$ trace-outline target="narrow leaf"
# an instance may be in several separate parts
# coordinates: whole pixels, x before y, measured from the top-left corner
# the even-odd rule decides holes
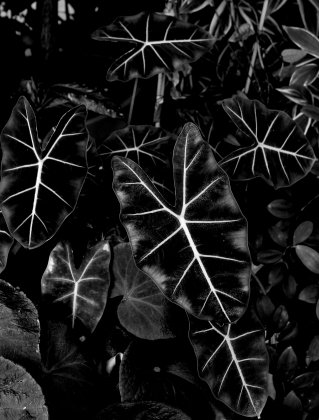
[[[107,26],[99,29],[93,33],[92,38],[99,41],[118,42],[125,48],[125,52],[116,59],[108,70],[107,77],[108,80],[129,80],[136,77],[147,78],[162,72],[172,72],[180,69],[187,63],[195,61],[204,53],[212,47],[214,42],[212,37],[208,32],[197,26],[164,14],[142,12],[136,15],[130,16],[118,17],[114,22]]]
[[[319,59],[319,39],[314,35],[306,29],[295,27],[291,27],[283,26],[288,35],[291,40],[299,47],[305,52]]]
[[[319,274],[319,253],[313,249],[305,245],[298,245],[294,248],[296,249],[296,253],[299,258],[304,265],[312,272],[316,274]]]
[[[268,183],[276,188],[289,186],[305,176],[310,170],[315,160],[315,156],[312,148],[301,130],[287,114],[281,111],[269,110],[257,100],[251,101],[239,95],[223,101],[224,109],[231,119],[249,140],[252,145],[239,148],[223,159],[220,164],[233,179],[249,179],[257,177],[261,177]]]
[[[190,316],[190,339],[194,347],[198,362],[198,368],[199,374],[208,384],[215,397],[222,401],[238,414],[250,417],[259,416],[267,400],[268,366],[268,356],[265,344],[264,332],[256,318],[249,310],[237,323],[218,328],[210,321],[199,321]]]
[[[128,232],[136,264],[155,281],[169,299],[185,308],[189,312],[200,318],[211,319],[221,323],[233,321],[241,316],[245,309],[248,297],[250,270],[250,258],[247,243],[247,227],[246,222],[231,192],[227,175],[218,167],[208,143],[204,142],[196,126],[190,123],[185,126],[177,141],[174,149],[173,162],[176,201],[174,207],[167,203],[141,168],[129,159],[117,157],[113,158],[114,181],[113,186],[121,205],[121,220]]]
[[[85,126],[86,111],[84,106],[72,109],[62,116],[58,124],[49,137],[42,144],[38,136],[36,120],[34,113],[26,98],[21,97],[13,109],[11,116],[1,134],[2,160],[0,191],[0,200],[4,218],[12,235],[18,241],[25,247],[32,248],[40,246],[55,234],[65,219],[74,209],[87,172],[86,151],[88,136]]]
[[[1,209],[0,212],[0,273],[3,271],[6,266],[9,253],[9,252],[14,241],[13,237],[10,234],[5,221]]]
[[[41,285],[43,294],[47,301],[54,302],[62,302],[70,306],[73,328],[77,317],[92,333],[102,316],[106,303],[110,279],[109,278],[109,272],[110,250],[107,242],[100,242],[94,247],[89,249],[79,268],[75,267],[73,259],[73,252],[69,244],[58,243],[50,255],[47,267],[42,277]]]

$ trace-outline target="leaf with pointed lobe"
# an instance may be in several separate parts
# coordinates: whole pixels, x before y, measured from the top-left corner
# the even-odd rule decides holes
[[[39,139],[35,114],[26,98],[21,97],[16,104],[8,121],[1,134],[2,160],[0,191],[0,199],[2,211],[10,232],[15,239],[25,247],[30,249],[38,247],[51,238],[74,209],[87,172],[86,151],[88,136],[85,125],[86,111],[83,106],[72,109],[62,116],[59,122],[43,142]]]
[[[163,14],[157,13],[142,12],[136,15],[119,17],[112,23],[104,27],[100,28],[93,33],[92,38],[99,41],[116,42],[125,47],[125,52],[117,58],[108,70],[107,79],[111,81],[120,79],[124,81],[139,77],[142,78],[147,78],[163,72],[172,72],[178,70],[186,63],[195,61],[213,46],[214,42],[213,37],[199,26]]]
[[[319,39],[309,31],[307,29],[296,27],[292,27],[284,26],[284,28],[287,33],[289,37],[302,51],[311,55],[314,57],[319,58]]]
[[[42,277],[41,286],[43,295],[46,300],[54,303],[58,302],[62,302],[70,306],[73,327],[77,318],[81,321],[88,330],[92,333],[102,316],[106,303],[110,279],[109,274],[110,248],[108,242],[104,241],[89,249],[82,262],[80,267],[76,268],[74,264],[73,251],[68,243],[58,243],[50,255],[47,267]]]
[[[219,323],[232,322],[243,314],[248,300],[250,272],[250,257],[247,242],[247,224],[231,192],[228,178],[216,163],[209,144],[203,140],[197,127],[189,122],[184,128],[175,145],[173,157],[173,166],[175,189],[175,206],[168,204],[142,169],[134,162],[126,158],[115,157],[112,162],[114,174],[113,187],[121,206],[120,218],[128,233],[137,266],[152,278],[168,298],[199,318],[212,319]]]
[[[301,130],[287,114],[281,111],[269,110],[257,100],[253,101],[238,95],[223,101],[224,110],[242,133],[249,139],[250,145],[239,148],[224,158],[220,163],[221,167],[234,179],[251,179],[257,177],[261,177],[269,184],[275,188],[279,188],[291,185],[306,175],[310,170],[315,161],[314,151]]]
[[[249,417],[260,416],[267,399],[268,375],[268,355],[265,343],[264,331],[257,320],[253,312],[248,311],[238,322],[221,327],[217,327],[210,321],[201,321],[189,316],[190,322],[189,336],[197,357],[199,376],[206,381],[215,397],[219,399],[237,413]]]
[[[128,243],[122,243],[114,247],[113,252],[112,272],[114,279],[114,284],[109,297],[123,296],[117,310],[120,323],[124,328],[132,334],[142,339],[153,340],[175,337],[176,330],[182,326],[175,325],[178,321],[182,321],[182,316],[186,314],[166,299],[163,294],[150,277],[136,267],[133,257],[131,248]]]

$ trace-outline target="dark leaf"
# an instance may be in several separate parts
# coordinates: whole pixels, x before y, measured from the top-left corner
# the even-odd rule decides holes
[[[43,295],[47,301],[56,302],[65,302],[70,306],[72,319],[72,326],[74,327],[75,319],[78,318],[90,332],[93,332],[101,317],[105,308],[110,279],[109,274],[110,249],[108,243],[105,241],[99,243],[88,251],[79,268],[75,268],[73,257],[73,251],[68,243],[58,243],[50,255],[47,267],[42,277],[41,286]]]
[[[291,410],[296,411],[302,411],[302,404],[300,400],[294,391],[290,391],[285,397],[283,401],[283,405],[290,408]]]
[[[294,216],[296,212],[292,203],[284,199],[276,199],[269,203],[267,206],[268,211],[274,216],[278,218],[285,219],[290,218]]]
[[[178,409],[174,408],[162,403],[147,401],[135,403],[127,403],[115,404],[110,406],[99,413],[97,420],[159,420],[191,420],[189,416],[188,416]]]
[[[277,364],[276,373],[276,375],[278,375],[286,381],[289,381],[294,378],[295,375],[298,367],[298,360],[296,355],[292,347],[290,346],[283,351],[279,357]]]
[[[2,357],[0,357],[0,418],[3,420],[22,420],[26,419],[47,420],[48,418],[48,414],[43,395],[40,387],[25,369]]]
[[[201,377],[207,382],[215,397],[221,400],[237,413],[250,417],[259,416],[267,400],[268,364],[268,355],[265,344],[264,331],[251,311],[248,311],[237,323],[218,328],[209,321],[200,321],[190,316],[190,338],[195,350],[198,362],[198,370]]]
[[[39,342],[40,336],[40,329],[37,311],[33,304],[26,296],[23,292],[17,290],[3,280],[0,280],[0,355],[14,362],[17,362],[27,368],[34,367],[40,364]]]
[[[114,281],[114,285],[111,292],[110,297],[122,296],[122,300],[119,305],[117,310],[120,323],[132,334],[140,338],[151,340],[163,339],[175,336],[174,330],[174,326],[176,322],[174,318],[178,317],[180,321],[181,317],[177,311],[183,312],[173,305],[167,300],[159,289],[147,275],[136,267],[132,254],[131,246],[127,243],[123,243],[114,247],[114,252],[112,270]]]
[[[306,105],[301,108],[301,112],[307,117],[312,119],[316,121],[319,121],[319,108],[315,106],[311,105]]]
[[[299,294],[299,299],[308,303],[310,303],[314,304],[317,302],[319,295],[319,285],[313,284],[306,286]]]
[[[310,344],[307,352],[307,356],[309,363],[311,362],[315,362],[319,360],[319,335],[315,335],[312,340]]]
[[[292,85],[302,85],[306,86],[314,82],[318,76],[319,69],[317,64],[309,63],[297,68],[292,75],[289,84]]]
[[[231,192],[227,176],[217,165],[208,143],[204,142],[196,126],[190,123],[184,127],[175,145],[173,160],[176,202],[174,207],[166,202],[140,167],[129,159],[113,157],[114,182],[113,186],[121,205],[121,220],[128,232],[136,264],[154,280],[168,298],[196,316],[205,319],[213,319],[221,323],[233,321],[241,316],[246,306],[249,291],[250,259],[247,243],[247,224]]]
[[[294,276],[290,274],[287,279],[285,279],[282,286],[284,293],[288,299],[292,299],[295,295],[297,290],[297,284],[296,280]]]
[[[74,209],[87,172],[86,161],[86,151],[88,136],[85,126],[86,111],[85,107],[81,106],[68,111],[60,120],[57,126],[42,144],[38,136],[35,115],[29,103],[25,98],[21,97],[14,108],[10,118],[3,130],[1,136],[1,146],[3,151],[0,190],[3,214],[11,233],[24,247],[33,248],[40,246],[54,235],[65,219]]]
[[[9,252],[14,240],[13,238],[10,234],[3,216],[1,209],[0,212],[0,273],[3,271],[6,266],[9,253]]]
[[[109,69],[107,75],[107,80],[128,80],[138,77],[146,78],[162,72],[172,72],[181,69],[184,64],[197,60],[203,54],[213,46],[214,41],[211,35],[200,27],[177,19],[173,17],[158,13],[152,13],[142,12],[136,15],[130,16],[118,17],[113,23],[94,32],[92,36],[95,40],[121,43],[125,47],[126,51],[118,58],[113,63]]]
[[[281,220],[267,230],[272,240],[277,244],[284,248],[287,246],[289,237],[289,228],[290,224],[285,220]]]
[[[263,295],[257,300],[256,305],[256,307],[258,315],[263,323],[267,323],[272,317],[275,310],[275,307],[271,299],[270,299],[268,295]]]
[[[268,282],[271,287],[275,286],[283,281],[286,275],[286,268],[285,264],[281,262],[281,263],[276,264],[270,271],[268,277]]]
[[[299,258],[304,265],[312,272],[316,274],[319,274],[319,253],[313,249],[305,245],[298,245],[294,248],[296,249],[296,253]]]
[[[276,309],[273,315],[273,321],[274,327],[276,331],[280,331],[284,329],[287,325],[289,320],[289,315],[285,306],[283,305],[279,305]]]
[[[259,262],[263,264],[272,264],[277,262],[281,259],[283,255],[281,251],[274,249],[267,249],[269,250],[264,250],[259,252],[257,257]]]
[[[301,130],[287,114],[281,111],[269,110],[257,100],[251,101],[239,95],[223,101],[223,106],[225,111],[241,131],[249,138],[251,145],[247,147],[242,147],[236,150],[222,160],[220,164],[233,179],[249,179],[261,176],[268,183],[276,188],[289,186],[305,176],[310,170],[315,160],[315,156],[311,146]]]
[[[285,29],[289,37],[297,46],[301,48],[301,50],[319,59],[319,39],[314,35],[306,29],[295,27],[290,27],[284,26],[284,30]]]
[[[313,222],[309,221],[305,221],[301,223],[300,223],[295,230],[293,236],[293,245],[296,245],[307,240],[312,233],[313,231]]]

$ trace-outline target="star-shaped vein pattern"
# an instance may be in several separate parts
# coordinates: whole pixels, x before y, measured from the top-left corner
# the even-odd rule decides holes
[[[137,266],[143,270],[153,279],[168,298],[199,318],[214,319],[221,323],[231,322],[240,317],[245,309],[249,293],[250,257],[247,242],[247,224],[231,192],[227,175],[219,168],[208,145],[202,138],[196,126],[192,124],[186,124],[175,145],[173,157],[173,168],[175,188],[175,206],[168,204],[142,169],[130,159],[117,157],[113,158],[114,188],[121,205],[121,220],[128,232]]]
[[[3,214],[11,234],[17,240],[25,247],[34,248],[41,245],[53,236],[66,218],[74,209],[81,189],[87,173],[86,152],[88,137],[87,131],[85,126],[86,110],[84,106],[77,107],[64,114],[51,134],[43,149],[38,136],[36,120],[34,113],[26,98],[21,97],[14,108],[10,118],[3,130],[1,135],[2,159],[2,167],[0,189],[0,199]]]
[[[220,399],[236,412],[242,415],[252,417],[259,416],[267,400],[267,388],[268,356],[265,344],[264,332],[256,318],[255,314],[250,310],[236,323],[222,327],[217,327],[210,321],[200,321],[190,316],[190,329],[189,336],[197,357],[199,375],[207,382],[216,398]]]
[[[256,100],[251,101],[241,96],[235,96],[222,102],[224,110],[249,141],[249,146],[240,147],[222,160],[220,164],[230,177],[236,179],[250,179],[260,176],[268,183],[276,188],[288,186],[294,183],[306,175],[310,170],[316,159],[312,148],[301,129],[286,113],[267,109],[263,104]]]
[[[110,279],[109,274],[110,250],[108,243],[104,241],[99,243],[94,247],[89,249],[79,268],[75,268],[72,249],[68,243],[59,243],[53,250],[50,255],[47,267],[43,275],[41,283],[42,293],[46,302],[51,303],[62,302],[70,307],[71,319],[73,328],[77,317],[91,333],[94,330],[103,313],[106,303]]]
[[[211,35],[200,27],[177,19],[173,17],[158,13],[152,13],[142,12],[136,15],[130,16],[118,17],[114,22],[107,26],[101,28],[94,32],[92,36],[95,40],[121,43],[124,48],[120,50],[121,54],[114,62],[109,69],[107,75],[108,80],[127,80],[138,77],[145,78],[150,77],[161,72],[171,72],[180,69],[183,64],[197,60],[201,55],[210,49],[213,45],[214,41]]]

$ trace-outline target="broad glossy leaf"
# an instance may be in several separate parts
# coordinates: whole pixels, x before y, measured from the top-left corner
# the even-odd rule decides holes
[[[10,234],[3,216],[1,209],[0,212],[0,273],[3,271],[6,266],[9,252],[12,245],[14,241],[13,237]]]
[[[250,417],[259,416],[267,400],[268,355],[265,344],[264,331],[250,310],[236,323],[227,325],[221,328],[215,326],[211,321],[200,321],[190,316],[190,340],[194,347],[197,358],[199,375],[207,382],[214,395],[239,414]]]
[[[288,35],[291,40],[299,47],[305,52],[319,59],[319,39],[314,35],[306,29],[297,27],[291,27],[283,26]]]
[[[0,356],[0,417],[2,420],[25,419],[48,420],[48,413],[43,394],[40,387],[26,370],[20,366]]]
[[[177,320],[181,321],[181,316],[186,314],[166,299],[163,294],[150,278],[135,266],[131,248],[128,243],[123,243],[114,247],[112,270],[114,281],[114,286],[109,297],[123,296],[122,300],[119,305],[117,311],[120,323],[132,334],[142,339],[153,340],[174,337],[178,326],[175,326]]]
[[[307,55],[307,53],[306,52],[299,49],[284,49],[281,54],[284,61],[291,64],[295,63],[299,61]]]
[[[243,146],[224,158],[220,163],[230,176],[237,179],[249,179],[257,177],[261,177],[268,183],[276,188],[289,186],[305,176],[310,170],[315,160],[315,156],[312,148],[301,130],[287,114],[281,111],[269,110],[257,100],[252,101],[238,95],[223,101],[223,107],[229,116],[250,142],[250,146]]]
[[[99,147],[98,152],[104,163],[109,166],[110,158],[116,155],[127,157],[139,164],[149,176],[155,176],[154,183],[161,189],[172,188],[169,181],[170,175],[170,158],[177,136],[160,128],[147,125],[131,125],[122,129],[114,131]],[[162,183],[166,177],[166,187]]]
[[[63,244],[61,243],[57,244],[50,255],[47,267],[43,275],[41,283],[42,293],[47,300],[53,302],[64,302],[70,306],[73,328],[76,318],[80,319],[84,326],[92,332],[102,316],[106,303],[110,279],[109,274],[110,248],[107,242],[100,242],[94,248],[89,249],[80,266],[76,269],[73,258],[73,251],[68,243]]]
[[[29,369],[40,363],[39,343],[40,337],[40,328],[37,311],[32,302],[26,296],[23,292],[17,290],[5,281],[0,280],[0,355],[20,364]]]
[[[168,204],[141,168],[128,158],[113,157],[114,182],[113,186],[121,205],[121,220],[128,232],[136,264],[140,268],[153,279],[168,298],[199,318],[212,319],[220,323],[231,322],[240,317],[245,309],[249,293],[250,259],[247,243],[247,224],[231,192],[227,175],[218,167],[208,143],[204,142],[196,126],[190,123],[184,127],[175,145],[173,159],[175,191],[175,206]]]
[[[312,248],[308,246],[304,245],[298,245],[295,247],[296,253],[297,255],[303,264],[312,272],[316,274],[319,274],[319,253]]]
[[[208,32],[197,26],[160,13],[152,13],[142,12],[133,16],[126,16],[118,17],[113,23],[94,32],[92,36],[94,40],[117,42],[122,44],[125,48],[125,52],[118,58],[114,62],[109,69],[107,75],[108,80],[128,80],[138,77],[146,78],[162,72],[172,72],[179,69],[186,63],[194,61],[213,46],[213,38]]]
[[[13,109],[11,116],[1,134],[1,146],[3,151],[0,190],[1,207],[10,232],[24,247],[33,248],[40,246],[54,235],[65,219],[74,209],[87,172],[86,151],[88,136],[85,126],[86,111],[84,106],[72,109],[62,116],[56,127],[42,143],[38,136],[36,119],[32,109],[26,98],[21,97]]]

